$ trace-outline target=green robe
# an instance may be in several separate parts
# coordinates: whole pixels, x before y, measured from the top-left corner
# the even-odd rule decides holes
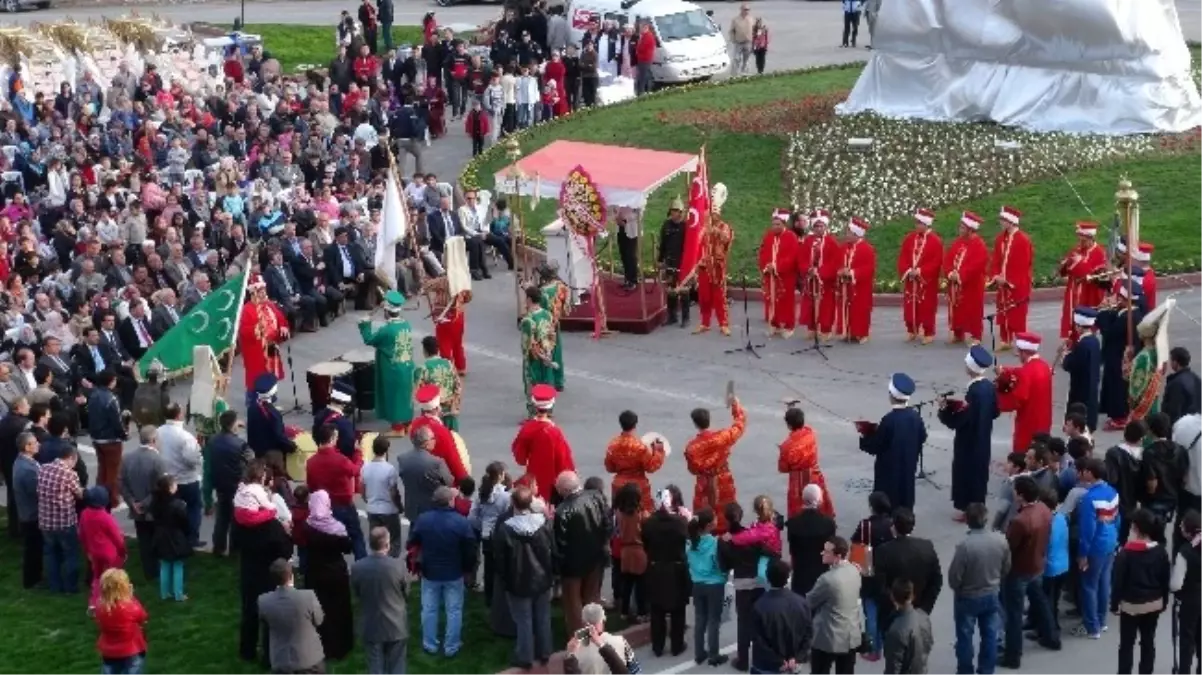
[[[541,308],[530,312],[521,321],[523,364],[523,381],[528,411],[533,415],[533,406],[531,402],[531,389],[538,384],[554,385],[554,369],[543,360],[553,353],[555,342],[555,335],[552,317],[546,309]]]
[[[540,303],[542,307],[550,313],[553,327],[555,344],[552,354],[552,360],[558,367],[553,373],[553,378],[551,382],[558,391],[564,391],[565,377],[560,324],[563,315],[567,310],[570,299],[570,293],[567,285],[557,280],[546,285],[541,288],[542,299]]]
[[[1157,367],[1157,356],[1155,347],[1146,346],[1133,359],[1128,380],[1128,394],[1130,413],[1130,419],[1141,420],[1159,411],[1159,404],[1164,384],[1164,377]]]
[[[373,329],[371,320],[364,320],[359,323],[360,334],[365,344],[374,347],[376,356],[375,381],[376,418],[387,420],[391,425],[407,424],[413,419],[413,393],[414,371],[412,336],[409,323],[403,319],[393,319],[377,329]]]
[[[461,394],[461,380],[451,362],[441,357],[435,356],[426,359],[422,365],[417,367],[414,372],[414,382],[415,390],[425,385],[432,384],[438,386],[440,391],[441,417],[443,424],[452,431],[459,431],[457,416]]]

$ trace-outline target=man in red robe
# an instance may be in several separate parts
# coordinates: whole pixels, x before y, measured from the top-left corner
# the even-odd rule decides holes
[[[791,407],[786,411],[784,419],[789,431],[788,437],[779,446],[778,471],[788,475],[787,510],[790,519],[803,509],[802,492],[807,485],[816,484],[822,489],[823,498],[819,508],[822,513],[833,518],[835,514],[833,503],[822,471],[819,466],[818,448],[816,436],[812,428],[806,425],[803,411],[799,407]]]
[[[876,256],[874,247],[864,239],[869,227],[867,221],[853,217],[848,226],[849,239],[841,251],[841,266],[837,273],[837,293],[836,332],[842,339],[860,344],[867,343],[870,334],[876,266]]]
[[[451,298],[448,276],[433,277],[423,285],[422,290],[430,304],[431,314],[434,321],[434,331],[439,345],[439,356],[452,362],[461,378],[467,374],[464,343],[465,327],[465,305],[472,300],[471,290],[464,290]]]
[[[665,442],[660,440],[653,441],[650,446],[637,435],[638,415],[632,411],[624,411],[618,416],[621,433],[610,441],[607,447],[604,463],[606,471],[614,474],[611,484],[612,499],[616,499],[619,490],[628,483],[634,483],[640,487],[642,510],[649,512],[655,511],[648,474],[653,473],[662,467],[668,452]]]
[[[428,428],[434,433],[435,445],[432,454],[445,462],[456,483],[469,475],[451,430],[446,427],[441,420],[441,391],[437,384],[429,384],[419,387],[415,393],[415,398],[422,413],[411,422],[408,431],[411,438],[419,429]]]
[[[540,384],[532,387],[531,394],[535,415],[522,423],[512,445],[512,451],[515,463],[526,468],[526,474],[534,479],[538,495],[549,502],[555,492],[555,481],[562,472],[575,470],[571,449],[562,431],[550,418],[557,392],[552,385]]]
[[[1053,409],[1052,367],[1038,355],[1041,339],[1038,334],[1024,332],[1015,336],[1014,346],[1022,363],[1019,367],[1003,368],[998,378],[998,407],[1001,412],[1015,412],[1012,451],[1026,452],[1034,435],[1050,431],[1052,427]]]
[[[1096,242],[1097,224],[1090,222],[1078,222],[1075,227],[1078,243],[1061,262],[1058,274],[1066,280],[1060,328],[1060,340],[1067,340],[1074,332],[1073,316],[1076,307],[1083,305],[1096,308],[1104,298],[1103,288],[1088,278],[1106,267],[1106,250]]]
[[[687,443],[684,454],[688,471],[696,476],[692,511],[696,512],[705,507],[710,507],[716,515],[716,533],[726,533],[728,525],[724,513],[725,506],[736,501],[736,491],[734,479],[730,470],[729,461],[733,447],[745,432],[746,416],[737,398],[731,398],[729,403],[733,421],[731,426],[718,431],[710,430],[710,411],[701,407],[692,411],[691,418],[699,433]]]
[[[1146,242],[1140,242],[1137,251],[1131,254],[1135,264],[1143,268],[1144,272],[1142,285],[1145,306],[1150,310],[1156,307],[1157,283],[1156,277],[1151,265],[1151,259],[1154,248],[1153,244]]]
[[[951,335],[948,343],[955,344],[969,339],[979,343],[982,336],[988,251],[984,242],[978,234],[982,219],[979,215],[967,211],[962,213],[959,225],[959,235],[949,246],[943,267],[946,272],[948,299],[948,324]]]
[[[733,240],[733,230],[721,217],[721,206],[725,202],[726,188],[720,182],[711,191],[711,211],[709,221],[701,235],[701,255],[697,266],[698,274],[698,301],[700,308],[700,323],[693,333],[699,334],[710,330],[711,317],[716,313],[720,332],[725,336],[730,336],[729,313],[726,298],[726,276],[729,253]]]
[[[775,209],[772,215],[772,225],[765,234],[759,250],[758,265],[761,272],[764,297],[765,319],[769,326],[767,335],[772,336],[780,333],[785,339],[792,335],[796,322],[795,293],[799,243],[797,237],[787,226],[790,215],[788,209]]]
[[[238,342],[243,354],[245,385],[247,390],[253,390],[254,382],[261,374],[269,372],[280,381],[284,376],[283,360],[278,345],[290,336],[287,318],[277,305],[267,298],[266,285],[260,274],[252,274],[246,285],[252,301],[242,310],[238,330]]]
[[[994,286],[998,329],[1000,340],[998,352],[1011,349],[1017,334],[1026,330],[1029,301],[1033,283],[1033,247],[1030,239],[1019,227],[1022,213],[1011,206],[1003,206],[999,214],[999,222],[1003,230],[995,239],[990,266],[990,285]]]
[[[934,340],[936,318],[939,302],[939,285],[941,268],[943,261],[943,246],[940,236],[931,230],[935,217],[934,211],[923,208],[914,213],[915,229],[907,235],[903,241],[897,263],[897,269],[903,285],[903,315],[908,341],[920,339],[922,344],[929,344]]]
[[[807,328],[806,339],[813,339],[815,331],[824,340],[829,340],[835,321],[838,275],[843,258],[842,249],[835,237],[827,232],[830,221],[829,213],[821,208],[812,213],[810,220],[810,232],[801,241],[798,263],[798,267],[802,280],[802,290],[801,309],[799,322]]]

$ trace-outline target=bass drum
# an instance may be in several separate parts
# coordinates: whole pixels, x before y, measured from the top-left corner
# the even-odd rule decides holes
[[[356,411],[374,411],[376,407],[376,376],[375,349],[357,349],[348,352],[340,358],[344,361],[351,364],[353,370],[350,376],[354,387],[354,400]]]
[[[451,433],[454,439],[459,456],[468,475],[472,475],[472,470],[469,452],[465,442],[461,435],[457,432],[452,430]]]
[[[286,456],[285,466],[292,481],[306,483],[306,466],[308,459],[315,455],[318,449],[312,434],[307,431],[301,431],[291,438],[297,446],[297,451]]]
[[[358,434],[358,448],[365,461],[369,461],[373,457],[372,448],[375,439],[379,436],[379,432],[363,432]]]

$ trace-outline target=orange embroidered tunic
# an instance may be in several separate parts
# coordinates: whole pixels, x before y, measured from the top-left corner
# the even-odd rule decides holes
[[[694,513],[707,506],[714,510],[716,518],[716,531],[721,534],[727,532],[727,522],[723,512],[726,505],[736,500],[736,491],[734,479],[729,467],[729,460],[732,449],[744,433],[746,425],[746,414],[737,401],[731,407],[733,421],[731,426],[718,431],[702,430],[687,444],[684,454],[689,472],[696,476],[693,509]]]
[[[820,505],[821,512],[833,518],[835,514],[832,498],[828,490],[824,475],[819,465],[818,445],[816,435],[810,426],[806,426],[792,432],[779,447],[778,471],[789,475],[787,498],[788,517],[792,517],[803,509],[802,492],[808,484],[816,484],[822,489],[823,499]]]
[[[707,270],[711,275],[721,277],[725,281],[725,272],[729,253],[733,240],[733,232],[730,225],[714,216],[709,227],[703,231],[701,245],[702,250],[699,265],[703,269]]]
[[[663,450],[652,450],[638,437],[631,433],[624,432],[612,439],[608,445],[604,462],[606,471],[614,474],[611,484],[613,498],[626,483],[635,483],[639,486],[643,511],[654,511],[650,482],[646,475],[658,471],[664,463],[665,455]]]

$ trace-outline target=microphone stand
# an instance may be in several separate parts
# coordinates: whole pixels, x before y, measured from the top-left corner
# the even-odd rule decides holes
[[[744,331],[746,343],[741,347],[724,350],[724,354],[747,353],[758,359],[763,359],[758,350],[764,348],[765,344],[754,344],[751,337],[750,317],[747,290],[747,276],[744,274],[741,281],[741,288],[743,292]],[[721,300],[725,303],[725,297]]]
[[[814,325],[804,326],[812,335],[812,343],[806,347],[790,352],[790,355],[798,355],[812,352],[816,353],[825,361],[829,362],[829,358],[826,352],[833,344],[823,344],[819,337],[819,313],[820,297],[816,295],[813,299],[811,317]],[[805,283],[808,285],[808,278]],[[808,290],[802,292],[805,294]]]
[[[291,341],[285,341],[286,356],[288,364],[288,368],[292,391],[293,403],[292,407],[287,410],[282,412],[282,414],[290,414],[296,412],[304,412],[304,407],[300,404],[296,382],[296,372],[293,361],[291,346]],[[317,410],[312,410],[314,415]]]
[[[996,355],[996,345],[995,320],[997,316],[1019,306],[1027,303],[1031,300],[1029,296],[1026,298],[1011,302],[1000,307],[992,314],[987,314],[984,318],[989,324],[989,329],[991,340],[991,346],[990,351],[991,355]]]
[[[915,481],[922,480],[935,489],[942,490],[942,486],[937,483],[931,478],[937,471],[926,472],[925,467],[925,443],[924,446],[919,448],[918,461],[918,469],[915,477]],[[926,419],[922,417],[922,412],[923,408],[940,402],[944,395],[941,395],[936,398],[912,404],[909,406],[917,411],[925,429],[928,425]]]

